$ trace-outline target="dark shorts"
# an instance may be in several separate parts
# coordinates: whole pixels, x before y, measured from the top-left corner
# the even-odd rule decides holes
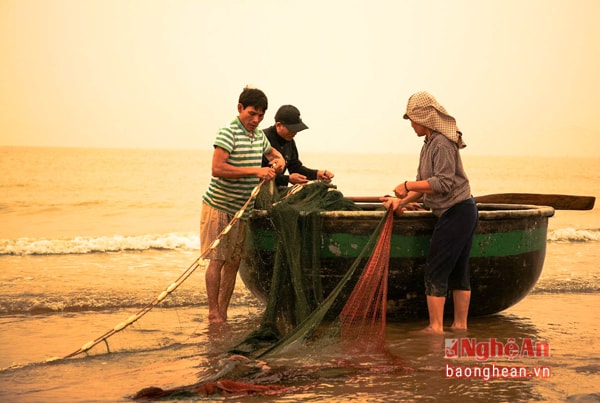
[[[436,222],[429,247],[425,271],[425,294],[429,296],[447,296],[448,290],[470,290],[470,280],[469,259],[474,233],[478,220],[478,211],[474,199],[471,198],[455,205],[446,211]]]

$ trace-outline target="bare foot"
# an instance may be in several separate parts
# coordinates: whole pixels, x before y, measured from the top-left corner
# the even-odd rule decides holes
[[[453,332],[464,333],[468,332],[467,331],[467,327],[465,326],[458,326],[453,324],[450,328]]]
[[[416,333],[424,335],[443,335],[444,333],[443,329],[436,329],[430,326],[425,327],[425,328],[418,331]]]
[[[225,323],[225,321],[220,314],[209,314],[208,317],[209,322],[215,324],[221,323]]]

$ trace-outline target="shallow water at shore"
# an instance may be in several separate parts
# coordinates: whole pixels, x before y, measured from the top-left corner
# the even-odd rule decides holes
[[[148,303],[194,259],[192,252],[149,252],[87,255],[87,265],[72,265],[78,276],[68,274],[70,256],[36,257],[2,257],[6,275],[19,273],[41,289],[30,291],[40,293],[53,289],[61,290],[55,301],[79,300],[87,293],[98,309],[72,307],[71,311],[51,310],[52,302],[39,302],[47,308],[1,316],[0,322],[0,401],[12,402],[88,401],[93,402],[129,401],[137,391],[150,386],[169,388],[196,383],[201,378],[217,371],[226,351],[258,327],[263,306],[237,281],[228,325],[214,328],[207,323],[202,266],[169,298],[127,329],[110,338],[107,346],[102,342],[84,355],[65,360],[45,361],[67,355],[140,310],[139,306],[121,307],[124,301]],[[582,265],[575,259],[570,267],[560,263],[560,255],[573,255],[573,245],[549,243],[547,261],[537,287],[524,300],[500,314],[471,319],[467,335],[448,332],[443,338],[425,337],[411,333],[425,326],[425,321],[387,323],[388,348],[402,363],[377,360],[357,363],[343,353],[335,341],[327,340],[268,359],[267,364],[280,370],[282,380],[274,382],[290,387],[289,392],[277,397],[277,401],[387,401],[391,398],[404,401],[439,400],[452,402],[473,401],[564,401],[569,395],[597,393],[600,379],[600,356],[596,339],[600,329],[600,296],[595,289],[589,292],[573,291],[594,287],[595,268],[577,274],[576,269]],[[493,338],[506,343],[508,339],[543,341],[550,344],[551,357],[478,361],[472,358],[444,359],[444,338],[466,337],[484,341]],[[467,379],[447,378],[446,364],[453,366],[483,367],[491,365],[550,368],[551,378],[509,379]],[[579,259],[596,259],[597,247],[578,248]],[[126,261],[133,270],[120,270],[118,278],[106,271],[112,266],[122,266]],[[273,397],[253,397],[251,401],[271,401]],[[63,276],[48,274],[59,267]],[[82,284],[92,284],[93,288],[85,289]],[[109,304],[111,299],[117,300],[114,307]],[[41,261],[47,270],[39,270]],[[15,296],[23,293],[15,288]]]
[[[314,400],[319,401],[342,401],[437,400],[454,402],[471,401],[564,401],[569,395],[597,393],[600,379],[600,358],[595,341],[600,330],[599,296],[595,294],[571,294],[567,295],[533,294],[506,312],[488,317],[472,319],[467,335],[448,332],[444,337],[426,337],[412,333],[425,325],[423,321],[388,324],[387,339],[390,353],[399,359],[393,362],[375,359],[365,363],[344,355],[336,344],[329,341],[289,351],[283,356],[266,359],[267,363],[288,377],[282,384],[291,390],[278,397],[278,401]],[[54,314],[37,317],[16,315],[2,318],[0,328],[10,327],[11,343],[7,345],[4,330],[2,347],[3,369],[0,373],[0,400],[7,402],[89,401],[94,402],[130,401],[129,397],[145,387],[156,386],[164,389],[196,383],[200,378],[215,372],[226,350],[257,327],[261,310],[234,306],[228,326],[213,328],[206,323],[206,310],[202,307],[156,309],[130,328],[108,340],[111,354],[103,343],[92,349],[90,355],[44,363],[45,359],[65,354],[132,314],[133,310]],[[504,342],[510,338],[543,341],[550,343],[551,356],[538,358],[520,357],[510,360],[506,357],[485,361],[466,358],[455,360],[444,358],[444,338],[466,337],[484,341],[492,337]],[[446,366],[485,367],[493,364],[503,366],[542,367],[551,369],[551,378],[507,379],[449,379]],[[300,371],[317,373],[313,379],[289,376]],[[269,401],[270,397],[253,397],[252,401]],[[7,360],[15,366],[6,369]]]

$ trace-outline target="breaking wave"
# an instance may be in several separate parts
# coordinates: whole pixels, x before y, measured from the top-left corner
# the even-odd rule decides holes
[[[570,228],[562,228],[552,231],[550,231],[547,236],[547,240],[550,242],[562,242],[564,243],[573,242],[577,243],[593,241],[600,241],[600,229],[592,230],[586,230]]]
[[[108,292],[100,292],[96,290],[87,290],[87,293],[73,292],[49,295],[44,293],[34,294],[25,294],[3,297],[0,301],[0,315],[17,315],[21,314],[34,315],[42,315],[56,313],[76,313],[90,311],[112,311],[120,309],[141,309],[149,304],[159,294],[150,294],[139,291],[131,293],[123,293],[112,290]],[[195,290],[183,289],[173,293],[159,304],[159,309],[180,308],[199,306],[208,306],[205,294],[199,293]],[[260,307],[261,303],[243,288],[241,292],[235,292],[231,301],[231,306]]]
[[[29,238],[7,239],[0,239],[0,255],[55,255],[101,253],[112,253],[128,251],[163,250],[199,250],[199,234],[192,232],[182,233],[150,234],[131,236],[118,235],[94,237],[82,236],[60,239]],[[563,228],[548,232],[548,242],[567,243],[579,243],[600,241],[600,229],[594,230],[586,230],[570,228]]]
[[[127,251],[166,250],[198,250],[200,241],[197,233],[190,232],[186,233],[151,234],[132,236],[114,235],[110,236],[90,237],[79,236],[74,238],[54,239],[34,238],[0,239],[0,255],[55,255],[101,253],[113,253]]]

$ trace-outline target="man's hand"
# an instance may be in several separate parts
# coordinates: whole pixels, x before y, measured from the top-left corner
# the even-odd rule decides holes
[[[286,164],[284,159],[282,158],[274,158],[273,160],[269,161],[269,166],[273,169],[279,174],[283,172]]]
[[[327,182],[331,182],[331,181],[335,175],[331,172],[326,170],[319,170],[317,173],[317,179]]]
[[[308,182],[308,180],[306,176],[297,173],[293,173],[289,175],[289,183],[294,184],[292,185],[300,184],[304,184]]]
[[[263,180],[271,180],[275,178],[277,174],[276,170],[271,167],[261,167],[256,175],[259,178]]]

